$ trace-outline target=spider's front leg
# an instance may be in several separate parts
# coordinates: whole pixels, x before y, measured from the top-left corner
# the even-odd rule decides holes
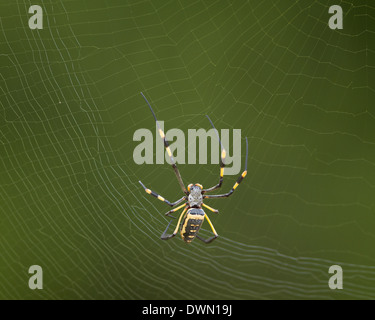
[[[224,198],[228,197],[233,194],[233,193],[240,184],[247,174],[247,169],[248,151],[248,141],[246,137],[246,154],[245,169],[242,174],[241,174],[232,188],[228,193],[215,195],[204,195],[203,198],[205,199]]]
[[[205,195],[204,198],[205,199],[224,198],[231,196],[235,190],[246,176],[247,174],[247,170],[245,170],[240,176],[237,181],[233,187],[228,193],[216,195]]]
[[[221,148],[220,170],[220,178],[218,184],[210,188],[206,189],[203,190],[203,193],[210,192],[215,190],[221,188],[223,182],[224,172],[225,165],[226,151],[221,142],[218,131],[209,117],[210,116],[206,116],[211,124],[217,135]]]
[[[147,193],[155,197],[161,201],[165,202],[167,204],[172,207],[178,204],[179,204],[187,198],[185,196],[178,200],[172,203],[156,193],[149,189],[145,187],[141,181],[139,181],[139,182],[144,189],[146,193]]]

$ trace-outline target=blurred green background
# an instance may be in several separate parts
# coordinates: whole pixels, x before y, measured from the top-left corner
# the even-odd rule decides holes
[[[292,1],[158,1],[88,0],[1,1],[0,8],[0,299],[354,299],[375,298],[375,196],[375,73],[375,8],[371,1]],[[196,241],[187,246],[179,236],[165,243],[159,239],[169,220],[163,216],[169,207],[144,193],[137,180],[173,202],[181,196],[173,171],[168,165],[136,165],[133,160],[134,132],[141,128],[155,129],[155,123],[139,91],[145,93],[166,128],[179,128],[186,133],[188,129],[210,128],[205,115],[209,115],[219,129],[240,129],[249,140],[249,174],[231,198],[212,200],[208,203],[221,211],[211,218],[220,236],[211,246]],[[218,181],[218,165],[185,165],[178,166],[186,183],[199,182],[207,187]],[[328,267],[337,263],[344,269],[344,290],[331,291],[328,286]],[[28,268],[35,264],[43,267],[45,289],[32,291],[28,287]],[[344,13],[344,30],[330,30],[328,8],[334,4],[342,5]],[[41,5],[44,11],[44,30],[30,30],[28,9],[32,5]],[[226,175],[223,190],[229,190],[238,177]],[[206,222],[201,233],[209,237],[210,231]]]

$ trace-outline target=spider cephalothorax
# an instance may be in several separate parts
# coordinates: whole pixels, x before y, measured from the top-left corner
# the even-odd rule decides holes
[[[189,191],[188,200],[190,207],[200,208],[202,204],[203,200],[202,189],[203,189],[201,185],[199,184],[194,184],[196,185],[190,184],[188,187],[188,193]]]
[[[206,243],[210,243],[218,237],[218,235],[209,218],[202,208],[202,206],[215,213],[219,211],[203,203],[203,199],[209,199],[229,197],[234,191],[245,177],[247,173],[247,164],[248,148],[247,137],[246,140],[246,155],[245,170],[238,179],[236,183],[228,193],[213,195],[207,195],[205,194],[218,189],[222,186],[224,172],[226,152],[221,143],[219,135],[215,127],[209,117],[207,117],[217,134],[221,146],[220,177],[219,183],[208,189],[203,189],[203,186],[197,183],[188,185],[187,190],[183,183],[182,178],[175,162],[168,142],[162,129],[160,128],[154,112],[151,106],[142,92],[141,94],[146,101],[153,115],[157,125],[160,136],[163,139],[164,145],[181,188],[184,194],[182,198],[172,203],[143,185],[141,181],[139,182],[147,193],[155,197],[173,207],[183,202],[183,204],[167,212],[166,215],[173,218],[170,214],[184,208],[178,220],[177,225],[173,233],[168,235],[167,232],[171,222],[168,225],[161,237],[162,240],[168,240],[176,235],[181,223],[181,234],[182,238],[186,243],[190,243],[195,237]],[[201,238],[198,233],[204,220],[207,220],[214,234],[215,235],[207,239]]]

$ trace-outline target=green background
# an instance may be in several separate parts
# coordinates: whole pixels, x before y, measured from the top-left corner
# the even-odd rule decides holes
[[[118,0],[10,1],[0,0],[0,299],[220,299],[370,299],[375,297],[375,130],[374,94],[375,90],[375,8],[372,1],[211,1],[128,1]],[[221,212],[210,217],[221,237],[208,246],[196,240],[187,246],[179,236],[167,242],[158,239],[169,221],[164,216],[168,206],[143,192],[137,180],[172,201],[182,196],[172,170],[168,165],[136,165],[133,160],[134,132],[141,128],[155,129],[153,118],[139,91],[144,92],[167,129],[210,128],[205,115],[209,115],[219,129],[242,129],[244,162],[244,136],[249,138],[249,174],[230,199],[210,200],[210,204]],[[185,165],[178,166],[186,183],[199,182],[207,187],[218,181],[218,165]],[[344,290],[331,291],[328,286],[328,267],[337,263],[344,269]],[[43,267],[45,289],[32,291],[28,287],[28,268],[35,264]],[[340,4],[344,11],[344,30],[330,30],[328,8],[334,4]],[[30,4],[40,4],[44,10],[44,30],[29,30]],[[237,178],[226,175],[223,190],[229,190]],[[201,233],[209,237],[210,231],[206,222]]]

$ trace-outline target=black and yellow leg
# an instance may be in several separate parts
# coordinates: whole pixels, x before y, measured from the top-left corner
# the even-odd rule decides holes
[[[198,235],[196,235],[197,238],[202,241],[208,244],[209,243],[211,243],[213,241],[219,236],[216,231],[208,216],[207,215],[206,213],[205,216],[205,217],[209,224],[214,234],[215,235],[207,239],[204,239]]]
[[[229,197],[235,190],[246,176],[247,174],[247,168],[248,150],[248,141],[246,137],[246,155],[245,168],[244,172],[240,175],[232,189],[227,193],[226,194],[214,195],[204,195],[203,198],[205,199],[222,198]]]
[[[203,190],[203,193],[210,192],[217,189],[221,187],[223,182],[224,171],[225,165],[226,151],[223,146],[220,139],[218,132],[210,118],[207,116],[206,116],[210,122],[216,133],[221,147],[221,151],[220,168],[220,176],[219,183],[216,185],[210,188],[206,189]]]
[[[247,174],[247,170],[245,170],[238,179],[234,186],[233,187],[229,192],[225,194],[215,195],[207,195],[203,196],[205,200],[206,199],[223,198],[228,197],[233,194],[233,193],[242,181],[246,176]]]
[[[160,136],[162,139],[164,143],[164,145],[169,157],[176,176],[182,190],[186,195],[187,193],[186,189],[183,182],[183,181],[174,159],[168,142],[163,131],[160,127],[157,120],[156,116],[150,104],[141,91],[141,94],[145,100],[149,107],[152,113],[157,125]]]
[[[174,237],[177,233],[180,226],[181,220],[183,216],[187,210],[187,208],[185,208],[181,214],[178,220],[177,225],[173,233],[168,235],[167,232],[171,223],[173,220],[170,221],[167,227],[161,237],[162,240],[168,240]]]
[[[171,217],[174,218],[176,217],[170,216],[170,214],[175,212],[186,206],[185,202],[184,204],[176,208],[169,211],[164,215],[169,216]]]
[[[178,200],[172,203],[156,193],[145,187],[141,181],[139,181],[139,182],[144,189],[146,193],[147,193],[155,197],[161,201],[165,202],[167,204],[172,207],[180,203],[186,199],[186,197],[185,196]]]
[[[209,206],[203,203],[202,204],[202,205],[211,211],[215,213],[219,213],[220,212],[216,209],[212,208]]]

